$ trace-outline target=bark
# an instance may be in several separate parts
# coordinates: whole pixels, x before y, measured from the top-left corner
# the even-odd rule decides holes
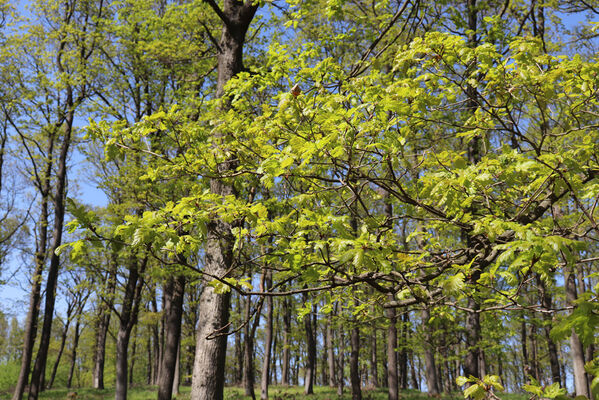
[[[291,324],[291,307],[289,298],[285,298],[283,301],[283,325],[284,330],[283,335],[283,347],[281,381],[282,385],[287,386],[290,384],[290,352],[289,345],[290,347]]]
[[[360,333],[359,328],[355,323],[351,330],[350,341],[351,346],[350,361],[350,381],[352,392],[352,400],[361,400],[362,398],[360,377],[359,370],[359,360],[360,338]]]
[[[174,397],[180,394],[179,385],[180,387],[180,371],[181,367],[180,362],[180,355],[181,351],[180,344],[180,339],[179,342],[179,346],[177,350],[177,354],[175,363],[175,367],[172,388],[172,397]]]
[[[42,375],[45,369],[50,341],[52,324],[54,317],[55,298],[60,264],[60,256],[55,251],[61,246],[65,212],[65,203],[67,168],[67,159],[69,154],[74,117],[74,101],[71,87],[67,84],[67,95],[66,104],[69,110],[63,124],[64,133],[57,166],[54,199],[54,221],[52,235],[52,244],[50,248],[50,261],[46,281],[46,293],[44,315],[39,348],[31,378],[31,384],[29,390],[29,400],[36,400],[43,389],[41,385],[43,380]]]
[[[165,330],[165,336],[164,353],[162,359],[161,372],[158,381],[158,400],[169,400],[172,398],[173,388],[177,366],[177,358],[179,350],[183,309],[183,303],[185,287],[185,276],[170,276],[164,286],[165,300],[164,310]]]
[[[343,392],[345,380],[345,374],[344,376],[345,368],[345,336],[342,325],[339,328],[339,349],[338,358],[339,362],[337,370],[339,371],[337,381],[337,393],[339,396],[343,395]]]
[[[120,323],[116,343],[116,379],[115,400],[127,400],[127,380],[128,376],[127,372],[128,362],[128,346],[132,329],[136,323],[141,299],[141,294],[144,281],[143,275],[147,264],[147,256],[140,260],[132,255],[129,266],[129,275],[126,283],[122,307],[119,316]]]
[[[542,313],[544,323],[543,328],[546,341],[550,365],[552,383],[561,383],[561,377],[558,353],[558,347],[551,337],[550,334],[552,323],[552,318],[550,314],[546,313]],[[542,305],[545,310],[553,310],[552,298],[543,279],[537,274],[537,286],[539,290],[539,295]]]
[[[531,375],[531,369],[529,360],[527,342],[528,344],[528,336],[526,327],[526,323],[523,313],[522,318],[520,330],[520,334],[521,338],[520,337],[522,351],[523,367],[523,371],[525,376]]]
[[[386,311],[389,324],[387,335],[387,374],[388,396],[388,400],[398,400],[398,368],[397,345],[397,314],[395,308],[388,308]],[[388,299],[393,300],[393,295],[390,294]]]
[[[227,337],[219,334],[228,325],[229,315],[230,292],[222,294],[216,293],[213,287],[208,286],[203,290],[200,300],[200,323],[198,327],[191,395],[191,400],[222,400],[223,395]],[[216,2],[210,3],[224,24],[219,42],[219,52],[217,57],[218,71],[216,97],[223,97],[225,85],[230,79],[243,70],[243,48],[247,31],[257,9],[257,3],[250,1],[243,3],[233,0],[224,0],[221,10]],[[216,219],[207,223],[207,234],[204,269],[207,273],[213,276],[224,277],[233,266],[232,250],[235,239],[231,232],[231,225],[225,221]],[[220,196],[235,195],[233,186],[216,178],[210,178],[210,192]],[[218,173],[236,168],[231,160],[218,165]]]
[[[251,297],[247,297],[245,305],[245,318],[246,324],[244,328],[244,349],[243,382],[245,395],[255,399],[254,386],[255,382],[254,359],[254,341],[255,329],[252,328],[257,325],[254,323],[250,323],[251,313]],[[256,320],[260,317],[256,316]]]
[[[67,388],[71,388],[76,363],[77,355],[77,350],[79,342],[80,336],[80,313],[76,321],[74,335],[73,347],[71,355],[71,361],[69,373],[66,386]]]
[[[315,326],[313,326],[312,316],[312,312],[304,316],[304,324],[306,335],[306,342],[307,350],[306,355],[304,389],[304,394],[307,395],[313,394],[313,387],[316,374],[316,347]],[[307,303],[307,295],[304,293],[304,303]]]
[[[572,334],[570,338],[571,355],[573,366],[573,377],[576,396],[585,396],[590,399],[589,385],[584,368],[585,361],[584,356],[584,350],[581,342],[576,332],[572,328]],[[565,282],[566,296],[566,300],[569,305],[573,305],[577,297],[576,279],[571,267],[566,270]]]
[[[401,379],[400,386],[401,384],[401,389],[408,389],[408,352],[406,344],[408,339],[409,323],[409,314],[407,311],[403,313],[402,320],[402,336],[401,349],[399,355],[399,372]]]
[[[40,205],[40,218],[38,224],[39,229],[38,236],[38,240],[36,244],[35,265],[35,269],[32,278],[29,306],[26,320],[21,365],[19,375],[12,400],[21,400],[23,396],[25,388],[29,381],[29,376],[34,346],[37,332],[41,298],[41,287],[42,275],[47,256],[47,246],[49,219],[49,205],[51,185],[51,178],[54,162],[53,157],[56,138],[56,129],[49,133],[46,149],[47,159],[42,180],[36,182],[41,196]]]
[[[260,396],[261,400],[265,400],[268,399],[268,389],[270,377],[271,358],[273,337],[273,298],[270,296],[266,298],[267,313],[266,316],[264,355],[261,380],[261,392]],[[272,284],[272,271],[266,271],[265,282],[265,287],[266,291],[270,291]]]
[[[234,381],[236,385],[241,385],[243,381],[243,354],[242,337],[241,330],[237,330],[235,333],[235,339],[234,346],[235,358],[236,362],[235,369]],[[236,296],[236,309],[241,311],[241,304],[240,297],[242,296]]]
[[[479,361],[480,357],[480,350],[479,345],[481,332],[480,319],[480,313],[476,311],[480,310],[480,306],[476,300],[472,298],[468,298],[468,308],[474,311],[470,312],[467,312],[465,328],[466,336],[466,344],[469,347],[465,357],[463,366],[464,370],[464,375],[468,377],[472,376],[480,378],[480,365]],[[478,271],[473,274],[472,282],[476,282],[481,274]]]
[[[422,319],[424,335],[424,342],[425,371],[426,381],[429,395],[435,396],[439,394],[440,390],[438,384],[437,367],[436,369],[432,335],[431,328],[428,323],[430,319],[430,312],[428,306],[424,306],[422,313]]]
[[[137,336],[138,338],[137,331],[138,327],[137,324],[135,324],[132,332],[133,340],[131,352],[130,357],[128,357],[130,360],[130,365],[128,369],[129,377],[128,379],[129,385],[133,385],[134,370],[136,357],[137,345]]]

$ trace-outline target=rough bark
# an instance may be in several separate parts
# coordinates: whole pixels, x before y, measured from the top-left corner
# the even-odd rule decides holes
[[[181,328],[183,308],[183,303],[186,279],[181,275],[179,276],[170,276],[167,280],[164,286],[165,302],[164,309],[165,331],[165,338],[164,349],[158,382],[158,400],[171,400],[172,397],[175,374],[177,367],[177,359],[181,334]]]
[[[213,287],[207,286],[202,293],[200,301],[200,323],[198,328],[191,396],[191,400],[221,400],[223,396],[226,349],[227,340],[225,336],[216,334],[227,326],[229,318],[230,293],[217,294]],[[247,31],[259,4],[249,0],[244,3],[233,0],[224,0],[222,9],[214,2],[210,4],[224,24],[219,42],[219,52],[217,58],[218,70],[216,97],[222,97],[225,85],[230,79],[243,70],[243,48]],[[204,269],[209,275],[223,277],[233,265],[232,249],[235,239],[231,232],[231,225],[223,220],[216,219],[207,224],[207,234]],[[234,195],[233,185],[213,177],[210,181],[210,192],[220,196]],[[223,172],[234,168],[234,163],[230,161],[219,164],[218,171]],[[227,107],[225,100],[223,107]]]

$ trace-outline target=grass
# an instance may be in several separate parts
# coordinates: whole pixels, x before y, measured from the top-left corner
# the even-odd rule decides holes
[[[343,396],[337,396],[335,388],[323,387],[314,387],[314,396],[304,396],[302,387],[292,386],[288,387],[278,386],[270,386],[269,391],[269,399],[274,400],[297,400],[301,399],[318,400],[351,400],[350,388],[346,387]],[[53,389],[40,394],[39,400],[65,400],[70,392],[77,392],[76,400],[105,400],[114,399],[114,388],[99,390],[88,388],[78,388],[76,389]],[[156,398],[156,386],[135,386],[128,389],[128,400],[151,400]],[[387,391],[383,388],[378,389],[363,389],[363,400],[387,400]],[[429,400],[432,398],[425,393],[414,390],[405,390],[400,392],[400,400]],[[225,389],[224,400],[246,400],[250,397],[245,397],[243,388],[236,387],[229,387]],[[527,396],[519,394],[501,394],[498,396],[504,400],[525,400]],[[181,395],[176,397],[177,400],[190,400],[190,387],[181,386]],[[441,400],[463,400],[461,393],[454,393],[449,395],[445,394],[437,398]],[[6,393],[0,393],[0,400],[10,399],[10,395]],[[260,395],[260,391],[258,387],[254,390],[258,399]]]

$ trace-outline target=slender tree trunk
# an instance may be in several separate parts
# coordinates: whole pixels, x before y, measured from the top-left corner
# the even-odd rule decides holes
[[[359,360],[360,338],[360,333],[359,328],[355,322],[352,328],[350,338],[351,349],[350,358],[350,380],[352,392],[352,400],[362,400],[361,385],[359,370]]]
[[[261,394],[260,396],[261,400],[268,400],[268,390],[270,375],[271,359],[273,336],[273,298],[270,296],[266,298],[267,313],[266,318],[265,334],[264,355],[261,380]],[[266,291],[270,291],[272,284],[272,271],[266,271],[265,282],[265,287]]]
[[[165,336],[164,353],[162,358],[161,373],[158,380],[158,400],[171,400],[172,397],[175,374],[177,367],[177,359],[181,334],[181,328],[183,308],[183,303],[185,287],[185,276],[172,276],[168,278],[164,286],[165,300],[164,309],[165,331]]]
[[[141,293],[144,282],[143,276],[147,263],[147,256],[139,261],[135,256],[131,256],[130,268],[125,288],[123,303],[119,317],[120,321],[116,344],[116,377],[115,400],[127,400],[127,380],[128,376],[127,372],[128,362],[128,347],[132,328],[136,324],[140,301],[141,301]]]
[[[72,309],[67,309],[67,319],[63,331],[61,335],[61,340],[58,353],[51,372],[50,379],[47,386],[47,389],[51,389],[53,385],[57,371],[59,363],[61,359],[65,346],[69,328],[71,320],[71,315]]]
[[[304,395],[312,395],[316,369],[316,345],[315,328],[311,317],[313,312],[311,312],[304,316],[304,324],[306,335],[307,356],[305,366]],[[307,295],[304,293],[304,303],[307,303]]]
[[[81,314],[79,314],[76,321],[74,334],[73,347],[71,355],[71,360],[69,373],[66,386],[67,388],[71,388],[72,384],[72,379],[73,379],[76,362],[77,356],[77,352],[80,336],[80,318]]]
[[[336,379],[335,362],[333,342],[332,319],[332,314],[329,315],[326,321],[325,334],[325,344],[327,356],[328,376],[328,383],[331,388],[336,387]]]
[[[207,285],[202,293],[200,301],[200,323],[198,328],[191,396],[191,400],[222,400],[223,396],[227,338],[223,335],[214,336],[215,332],[220,332],[227,326],[229,318],[230,292],[222,294],[216,293],[213,287]],[[244,3],[233,0],[224,0],[222,11],[216,2],[212,3],[224,24],[219,43],[219,52],[217,58],[218,72],[216,97],[223,97],[225,84],[238,73],[243,70],[243,48],[247,31],[259,4],[249,0]],[[207,224],[207,238],[205,248],[205,272],[213,276],[224,277],[233,265],[233,246],[235,239],[231,232],[231,225],[223,220],[214,219]],[[213,177],[210,181],[210,191],[219,196],[235,195],[233,185]],[[235,168],[234,161],[225,161],[218,166],[218,172],[225,172]],[[228,108],[228,101],[224,101],[223,108]],[[217,133],[221,137],[225,134]]]
[[[39,315],[41,298],[41,287],[42,275],[47,256],[47,247],[49,216],[49,203],[51,179],[53,164],[53,158],[56,132],[52,131],[49,135],[46,149],[47,159],[43,177],[41,182],[38,182],[41,188],[40,213],[38,239],[36,244],[35,265],[35,269],[32,278],[29,308],[26,321],[22,356],[19,375],[12,400],[22,400],[26,385],[28,384],[34,345],[37,333]]]
[[[389,325],[387,335],[387,374],[388,396],[388,400],[398,400],[398,370],[397,347],[397,313],[395,308],[390,308],[386,310]],[[393,295],[390,294],[388,299],[393,300]]]
[[[95,341],[94,360],[94,364],[92,378],[92,385],[94,389],[104,389],[104,376],[105,354],[106,342],[111,316],[112,309],[114,302],[114,294],[116,287],[116,273],[117,265],[116,252],[111,255],[109,270],[107,277],[107,282],[106,295],[103,297],[98,309]]]
[[[339,370],[337,381],[337,393],[339,396],[343,395],[343,392],[345,380],[345,336],[342,325],[340,326],[338,335],[339,339],[339,345],[338,356],[339,364],[337,369]]]
[[[370,365],[371,383],[372,387],[377,388],[379,387],[378,369],[377,338],[377,331],[375,328],[371,337],[371,350]],[[373,312],[374,314],[374,309]]]
[[[255,400],[254,385],[255,381],[254,376],[254,337],[252,327],[253,324],[250,323],[251,313],[251,297],[247,297],[245,305],[245,314],[244,318],[246,322],[244,330],[244,350],[243,383],[245,395],[250,397]]]
[[[561,380],[561,377],[557,346],[551,337],[550,334],[552,323],[552,319],[551,315],[547,313],[543,313],[544,326],[543,327],[545,337],[547,344],[551,372],[552,382],[560,384]],[[551,295],[548,291],[545,283],[541,277],[537,274],[537,286],[539,290],[539,295],[542,305],[545,310],[552,310],[553,308]]]
[[[281,381],[282,385],[289,386],[290,382],[290,350],[291,320],[291,309],[290,300],[286,297],[283,301],[283,325],[284,330],[283,335],[283,347]]]
[[[235,367],[235,376],[234,378],[235,384],[241,386],[243,382],[243,360],[244,358],[242,342],[242,334],[240,329],[235,332],[235,338],[234,347],[236,364]],[[240,297],[242,296],[236,296],[236,308],[241,314],[241,304]]]
[[[572,334],[570,338],[571,356],[573,364],[573,374],[576,396],[585,396],[590,399],[589,386],[586,373],[584,367],[585,363],[583,346],[576,332],[572,328]],[[573,305],[577,297],[576,279],[571,267],[569,267],[566,272],[565,280],[566,298],[568,304]]]
[[[57,166],[54,200],[54,222],[52,234],[52,244],[50,248],[50,262],[46,282],[46,293],[44,315],[39,348],[32,374],[29,395],[29,400],[37,400],[39,392],[43,390],[42,384],[47,358],[51,335],[51,329],[54,316],[56,289],[60,264],[60,256],[55,251],[61,246],[65,212],[65,203],[67,168],[67,161],[69,153],[74,117],[74,101],[71,87],[67,84],[67,97],[66,104],[69,108],[63,125],[64,133]]]
[[[401,349],[399,353],[399,373],[401,377],[401,380],[400,384],[402,389],[408,389],[408,379],[409,375],[408,366],[408,352],[406,344],[408,339],[409,323],[409,315],[408,311],[404,311],[402,317],[402,332]]]
[[[422,311],[422,320],[424,335],[424,343],[425,373],[427,386],[429,395],[438,395],[440,391],[438,384],[437,367],[436,369],[433,344],[433,340],[431,332],[431,327],[429,326],[430,314],[429,308],[425,305]]]

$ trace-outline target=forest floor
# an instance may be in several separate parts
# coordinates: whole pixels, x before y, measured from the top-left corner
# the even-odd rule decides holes
[[[327,387],[314,387],[314,396],[304,396],[302,387],[294,387],[272,386],[269,389],[269,397],[273,400],[295,400],[307,398],[311,400],[346,400],[351,399],[351,394],[347,387],[343,396],[336,395],[336,389]],[[55,389],[43,392],[40,396],[40,400],[65,400],[70,392],[77,392],[76,400],[108,400],[114,398],[114,389],[97,390],[89,388],[79,388],[75,389]],[[156,387],[150,386],[135,386],[129,389],[128,400],[151,400],[156,398]],[[378,389],[363,389],[363,400],[387,400],[387,392],[385,388]],[[430,400],[431,398],[428,394],[413,390],[400,391],[400,400]],[[225,391],[224,400],[245,400],[250,397],[245,397],[243,388],[235,387],[227,387]],[[527,396],[519,394],[504,394],[499,396],[504,400],[524,400]],[[464,397],[459,393],[454,393],[450,395],[446,394],[436,398],[442,400],[460,400]],[[189,400],[190,387],[181,386],[181,395],[176,397],[177,400]],[[260,389],[256,387],[256,397],[260,397]]]

